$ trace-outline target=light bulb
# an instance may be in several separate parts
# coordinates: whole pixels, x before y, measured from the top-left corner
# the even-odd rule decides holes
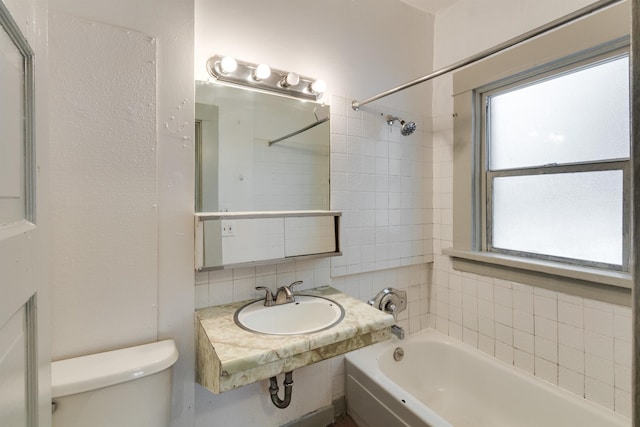
[[[312,82],[310,86],[310,90],[314,93],[319,94],[324,93],[326,89],[326,82],[323,80],[317,80],[313,82]]]
[[[237,68],[238,65],[236,60],[234,58],[229,56],[224,56],[220,62],[220,69],[222,73],[226,74],[234,72]]]
[[[252,74],[254,80],[259,81],[268,78],[271,74],[271,70],[269,66],[265,64],[259,64],[255,69]]]
[[[284,88],[297,85],[299,83],[300,79],[299,75],[294,72],[290,72],[280,80],[279,85]]]

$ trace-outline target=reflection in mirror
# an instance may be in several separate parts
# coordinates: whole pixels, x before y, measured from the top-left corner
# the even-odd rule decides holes
[[[196,212],[322,210],[329,210],[329,154],[330,148],[329,107],[315,102],[301,100],[213,83],[196,81]]]

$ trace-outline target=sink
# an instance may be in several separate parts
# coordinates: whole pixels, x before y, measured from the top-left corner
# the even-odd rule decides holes
[[[313,333],[335,326],[344,318],[344,310],[341,305],[327,298],[307,295],[295,295],[295,302],[265,307],[263,299],[249,303],[237,310],[234,316],[235,323],[243,329],[264,334],[277,335],[291,335]]]

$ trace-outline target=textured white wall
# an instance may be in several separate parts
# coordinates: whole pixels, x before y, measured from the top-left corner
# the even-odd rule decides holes
[[[447,334],[521,369],[626,416],[631,414],[631,309],[506,281],[452,270],[450,259],[442,254],[442,249],[452,246],[453,101],[451,79],[449,75],[434,81],[433,112],[433,142],[434,272],[429,311],[430,325]],[[436,15],[434,58],[435,67],[440,68],[479,52],[589,4],[586,0],[558,1],[548,0],[461,0]]]
[[[51,127],[52,252],[53,305],[57,308],[53,325],[53,355],[58,359],[82,353],[105,350],[113,346],[155,339],[157,332],[157,199],[156,182],[157,170],[156,133],[156,48],[154,38],[141,33],[53,12],[50,16]],[[113,307],[118,307],[118,321],[130,326],[124,329],[113,326]]]
[[[50,6],[52,21],[50,63],[52,71],[50,112],[54,119],[51,154],[53,221],[51,240],[53,355],[56,359],[171,337],[176,340],[181,357],[174,367],[172,417],[174,426],[193,426],[194,383],[193,322],[193,120],[193,0],[118,0],[114,1],[52,0]]]

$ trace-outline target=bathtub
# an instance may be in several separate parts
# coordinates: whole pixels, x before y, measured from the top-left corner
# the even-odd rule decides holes
[[[630,427],[630,420],[554,386],[432,330],[423,330],[400,341],[396,338],[349,353],[346,357],[346,396],[348,412],[360,427],[391,427],[400,426],[423,427]],[[394,350],[400,346],[405,353],[401,361],[394,361]]]

